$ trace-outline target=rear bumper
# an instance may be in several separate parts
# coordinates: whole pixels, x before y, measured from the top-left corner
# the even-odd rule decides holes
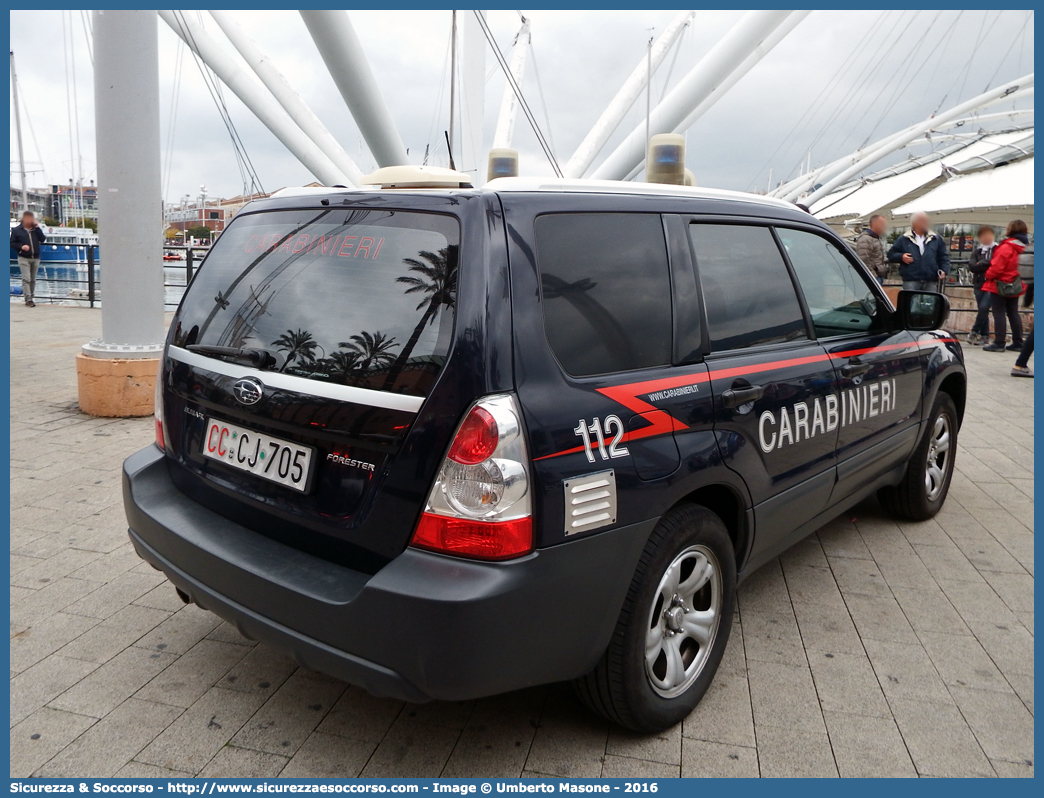
[[[543,550],[507,563],[482,563],[408,549],[373,576],[323,560],[264,537],[199,505],[177,489],[171,480],[164,455],[153,445],[126,459],[122,484],[131,540],[140,556],[159,569],[197,604],[236,625],[246,635],[287,651],[304,667],[333,675],[380,695],[413,701],[470,699],[579,676],[592,668],[607,646],[634,569],[656,519]]]

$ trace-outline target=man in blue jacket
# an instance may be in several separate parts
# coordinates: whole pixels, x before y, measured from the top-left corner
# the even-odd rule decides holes
[[[12,250],[16,252],[21,273],[23,294],[24,300],[27,307],[35,307],[34,297],[36,277],[40,262],[41,248],[47,238],[36,222],[35,215],[32,211],[24,211],[21,224],[12,229],[10,243]]]
[[[941,291],[941,284],[950,270],[948,248],[945,241],[929,229],[929,219],[926,213],[918,212],[911,217],[911,230],[897,238],[888,252],[888,262],[901,264],[899,269],[903,290]]]

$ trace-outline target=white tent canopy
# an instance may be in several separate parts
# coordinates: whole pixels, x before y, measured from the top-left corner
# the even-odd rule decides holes
[[[945,172],[944,167],[952,167],[975,157],[986,156],[991,152],[1032,135],[1032,131],[1023,130],[986,137],[970,143],[965,147],[918,167],[876,180],[872,179],[860,186],[847,186],[815,203],[811,212],[820,219],[830,224],[839,225],[850,219],[866,219],[874,213],[882,212],[902,200],[912,201],[918,196],[930,190],[944,178]]]
[[[1003,166],[953,178],[913,201],[905,203],[893,210],[893,222],[900,223],[907,220],[915,212],[924,211],[932,215],[932,225],[955,224],[991,224],[1001,226],[1014,219],[1021,217],[1033,230],[1034,187],[1034,158],[1029,158]]]

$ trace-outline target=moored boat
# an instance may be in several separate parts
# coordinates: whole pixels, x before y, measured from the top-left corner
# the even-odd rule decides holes
[[[44,262],[87,262],[88,247],[93,247],[95,263],[99,257],[97,233],[88,228],[59,227],[43,225],[42,229],[47,239],[40,251],[40,259]],[[9,256],[12,261],[17,259],[18,253],[11,247]],[[12,220],[10,228],[16,227],[20,222]]]

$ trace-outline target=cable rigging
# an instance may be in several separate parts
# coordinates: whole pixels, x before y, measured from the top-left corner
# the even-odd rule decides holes
[[[263,187],[225,104],[220,92],[215,86],[218,81],[202,61],[197,52],[198,48],[191,30],[184,20],[184,12],[175,10],[173,14],[183,38],[189,40],[194,60],[231,139],[234,152],[244,184],[244,193],[264,193]]]
[[[89,26],[89,12],[85,10],[80,11],[81,20],[87,45],[88,54],[93,67],[94,61],[93,57],[92,32]]]
[[[963,12],[961,11],[950,26],[942,36],[938,38],[934,46],[915,69],[914,64],[916,49],[911,49],[911,57],[904,59],[901,73],[894,75],[881,89],[856,123],[855,127],[865,119],[870,108],[877,104],[888,85],[892,85],[892,92],[880,107],[891,108],[898,98],[904,95],[939,48],[952,34]],[[883,116],[879,115],[876,122],[859,145],[860,149],[868,143],[882,122]],[[938,12],[930,25],[928,31],[932,29],[940,17]]]
[[[564,177],[561,169],[529,106],[512,74],[508,65],[488,26],[484,17],[479,11],[474,11],[475,16],[479,23],[488,42],[492,48],[497,59],[517,99],[533,130],[544,153],[551,165],[557,177]]]
[[[435,106],[428,134],[423,164],[427,165],[440,150],[443,140],[441,136],[436,136],[435,131],[441,116],[447,82],[446,77],[451,58],[452,40],[452,35],[447,43]],[[434,138],[434,146],[431,145]]]
[[[851,50],[846,58],[791,128],[764,163],[756,172],[748,188],[752,188],[757,180],[757,176],[763,173],[773,162],[778,154],[795,140],[799,131],[803,132],[826,99],[847,75],[852,66],[867,47],[873,38],[873,34],[864,39],[859,46]],[[881,29],[881,21],[888,12],[882,10],[871,27],[875,32]]]
[[[534,74],[537,85],[538,94],[545,117],[545,124],[547,128],[547,135],[552,151],[555,150],[550,120],[547,106],[534,50],[531,37],[528,44],[531,59],[533,66]]]
[[[905,57],[901,60],[893,73],[885,80],[879,80],[879,76],[888,62],[892,51],[899,45],[900,39],[896,39],[891,47],[882,55],[874,69],[864,82],[858,96],[861,100],[870,86],[877,82],[881,87],[875,96],[864,108],[889,108],[897,95],[894,91],[888,102],[883,104],[880,101],[883,94],[890,87],[895,87],[909,69],[916,57],[918,51],[916,46],[909,46]],[[813,147],[821,138],[824,145],[820,148],[828,157],[838,153],[839,147],[838,136],[850,133],[853,129],[848,123],[858,105],[854,103],[842,119],[840,112],[835,116],[833,121],[813,143]],[[912,33],[916,41],[922,38],[922,32],[915,26],[918,11],[903,34]],[[941,15],[937,12],[923,32],[924,38],[930,34]],[[829,141],[825,136],[828,128],[830,132]]]
[[[179,37],[178,42],[178,48],[175,59],[174,79],[168,123],[167,141],[165,150],[164,171],[162,184],[164,197],[169,196],[169,190],[173,159],[173,149],[175,137],[176,122],[179,100],[181,80],[183,71],[185,43]]]
[[[983,91],[987,91],[994,81],[1014,48],[1005,48],[1004,53],[993,74],[992,74]],[[1027,14],[1027,24],[1022,25],[1022,30],[1019,39],[1023,42],[1029,25],[1029,18],[1032,17],[1032,11]]]

